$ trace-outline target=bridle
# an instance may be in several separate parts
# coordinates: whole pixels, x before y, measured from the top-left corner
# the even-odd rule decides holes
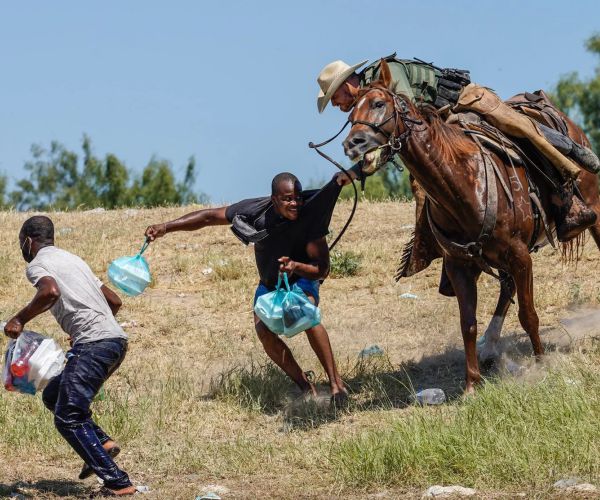
[[[379,87],[367,89],[361,96],[362,97],[375,90],[382,91],[392,98],[393,105],[393,109],[391,113],[381,121],[377,123],[361,120],[352,120],[349,116],[348,121],[352,126],[359,124],[367,126],[377,133],[383,135],[388,141],[375,149],[390,148],[391,153],[390,157],[392,157],[401,150],[403,143],[413,133],[413,125],[418,125],[423,124],[421,120],[414,119],[409,116],[409,108],[405,100],[401,97],[388,89]],[[394,126],[391,132],[387,132],[383,127],[393,119]],[[395,135],[400,122],[404,129],[402,133]]]

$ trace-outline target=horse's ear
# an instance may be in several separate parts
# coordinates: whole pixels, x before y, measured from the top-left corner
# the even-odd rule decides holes
[[[392,81],[392,77],[390,69],[388,63],[383,59],[381,59],[380,66],[380,71],[379,82],[386,88],[390,88]]]

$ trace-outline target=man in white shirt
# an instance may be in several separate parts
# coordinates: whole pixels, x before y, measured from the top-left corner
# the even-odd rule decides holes
[[[118,296],[101,282],[82,259],[54,246],[54,227],[51,220],[44,216],[35,216],[28,219],[22,226],[19,237],[23,257],[28,263],[26,274],[29,281],[38,289],[32,301],[15,315],[5,326],[5,335],[16,339],[23,330],[24,325],[49,309],[62,328],[71,338],[72,348],[67,354],[67,363],[62,373],[53,379],[43,391],[43,403],[54,413],[56,428],[86,464],[79,475],[82,479],[94,473],[104,481],[105,493],[112,495],[131,495],[136,491],[125,472],[119,469],[113,459],[120,450],[113,440],[91,419],[90,404],[102,385],[122,363],[127,350],[127,336],[114,318],[122,303]]]

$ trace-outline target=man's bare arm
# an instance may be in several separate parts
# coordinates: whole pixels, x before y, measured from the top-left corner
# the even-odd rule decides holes
[[[60,290],[55,280],[49,276],[44,276],[36,283],[37,292],[31,302],[17,313],[6,325],[4,329],[6,335],[14,339],[18,337],[27,323],[37,316],[50,309],[58,300],[61,294]]]
[[[329,249],[325,237],[307,243],[306,251],[311,263],[302,263],[291,260],[288,256],[284,256],[279,259],[280,265],[280,271],[285,272],[289,274],[294,273],[302,277],[313,280],[319,280],[324,279],[329,275],[330,266]]]
[[[230,224],[226,217],[225,213],[227,207],[219,207],[192,212],[172,221],[164,223],[151,225],[147,228],[145,233],[146,237],[153,241],[157,238],[164,236],[167,233],[177,231],[191,231],[200,229],[204,227],[210,226]]]
[[[101,290],[114,316],[116,316],[118,312],[122,305],[122,302],[119,296],[112,290],[108,287],[102,284]]]

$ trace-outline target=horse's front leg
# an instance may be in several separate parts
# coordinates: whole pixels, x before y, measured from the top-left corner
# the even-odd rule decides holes
[[[512,277],[504,271],[500,271],[500,275],[502,282],[498,302],[492,318],[483,336],[477,343],[479,350],[479,360],[481,364],[486,364],[497,360],[500,356],[499,342],[504,321],[512,299],[516,290],[514,281]]]
[[[458,302],[460,314],[461,330],[464,344],[466,361],[466,383],[465,392],[469,394],[474,392],[475,386],[481,379],[476,352],[477,328],[476,312],[477,304],[477,280],[481,272],[479,268],[463,261],[455,260],[447,258],[445,264],[447,273],[456,294]]]
[[[530,338],[533,348],[534,353],[538,359],[544,352],[539,336],[539,319],[534,306],[533,279],[532,261],[526,247],[523,244],[514,254],[512,259],[510,259],[510,271],[515,281],[519,307],[518,317],[522,326]]]

